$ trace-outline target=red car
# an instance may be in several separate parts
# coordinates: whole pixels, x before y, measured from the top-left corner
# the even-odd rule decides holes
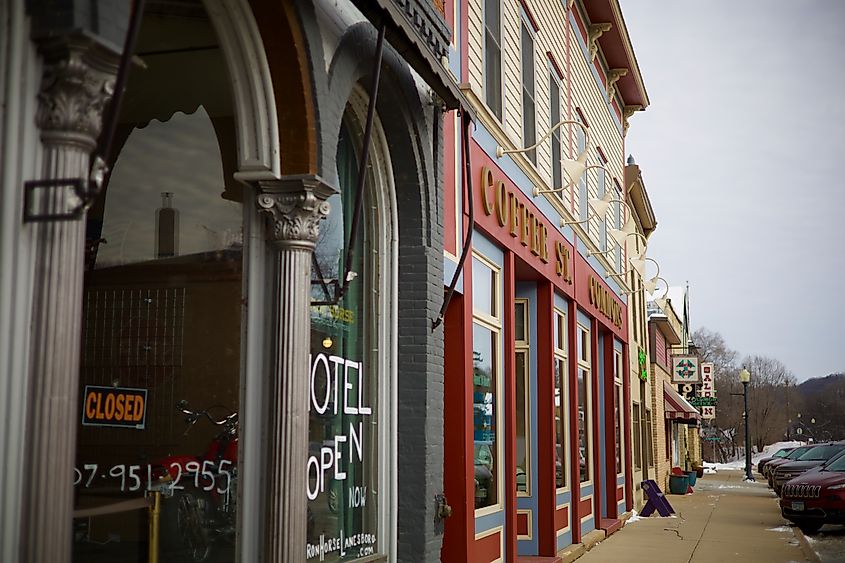
[[[784,485],[780,502],[782,515],[796,525],[806,534],[816,533],[824,524],[845,524],[845,452],[817,469],[803,474],[791,480]]]

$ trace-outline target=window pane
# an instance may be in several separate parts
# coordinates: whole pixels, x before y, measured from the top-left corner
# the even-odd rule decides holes
[[[473,324],[473,390],[475,503],[476,509],[497,504],[499,500],[498,496],[499,476],[499,464],[496,458],[498,442],[497,415],[496,410],[498,398],[498,334],[485,327]]]
[[[86,216],[85,267],[80,307],[82,316],[78,390],[82,404],[76,440],[73,508],[88,508],[142,500],[149,491],[161,492],[160,560],[173,561],[182,558],[226,562],[235,560],[238,476],[238,420],[243,302],[243,190],[234,179],[230,163],[237,162],[233,108],[226,66],[213,29],[200,3],[189,8],[190,22],[184,17],[185,7],[162,3],[144,12],[138,44],[162,48],[152,56],[143,55],[148,70],[131,73],[123,106],[117,120],[115,147],[119,148],[103,187]],[[143,508],[73,520],[72,560],[82,563],[148,560],[147,513]],[[195,418],[185,410],[204,414]]]
[[[634,403],[632,407],[632,431],[633,443],[634,465],[636,469],[640,469],[642,467],[641,456],[641,443],[640,420],[640,408],[639,404]]]
[[[562,187],[561,157],[561,142],[560,129],[555,129],[551,137],[551,157],[553,188],[558,188]],[[560,123],[560,88],[553,74],[550,74],[549,85],[550,83],[550,127]]]
[[[555,462],[556,486],[559,488],[565,487],[567,483],[567,470],[566,465],[567,455],[565,425],[568,411],[566,397],[566,380],[567,374],[566,361],[558,357],[555,361],[555,427],[556,439]]]
[[[579,357],[582,362],[590,362],[590,353],[589,332],[581,327],[580,326],[578,330],[579,334]]]
[[[492,269],[483,262],[474,256],[473,258],[472,286],[473,292],[473,307],[475,311],[496,317],[498,314],[496,303],[496,286],[497,272]]]
[[[527,303],[523,301],[515,301],[515,341],[527,342],[529,338],[527,331],[526,316],[527,318]]]
[[[616,469],[616,473],[618,474],[622,472],[622,458],[621,439],[622,435],[621,430],[621,419],[620,406],[622,403],[622,385],[615,385],[614,402],[615,441]]]
[[[528,388],[528,368],[526,351],[517,351],[515,356],[516,370],[515,375],[516,413],[516,484],[518,492],[527,492],[529,489],[530,469],[529,465],[530,433],[528,432],[530,411],[527,400]]]
[[[498,119],[502,120],[501,64],[501,50],[498,42],[495,36],[488,29],[485,33],[485,96],[487,105]]]
[[[578,369],[578,415],[579,423],[578,434],[579,438],[580,482],[590,481],[591,470],[589,440],[591,427],[591,423],[589,413],[589,396],[590,374],[589,370],[583,369]]]
[[[321,539],[362,537],[378,538],[378,469],[380,445],[378,438],[378,366],[365,351],[371,349],[372,311],[375,303],[371,298],[376,273],[364,258],[373,255],[372,237],[367,229],[362,229],[354,243],[358,249],[352,269],[360,274],[337,305],[311,307],[311,365],[309,419],[307,543],[306,557],[308,561],[344,561],[358,557],[357,550],[337,550],[321,553]],[[351,131],[344,125],[341,129],[336,157],[341,192],[330,199],[333,212],[326,223],[327,229],[315,248],[315,260],[323,274],[341,271],[346,253],[345,234],[354,212],[354,193],[357,176],[357,155]],[[365,189],[365,210],[370,195]],[[377,547],[374,541],[368,543],[367,548]]]

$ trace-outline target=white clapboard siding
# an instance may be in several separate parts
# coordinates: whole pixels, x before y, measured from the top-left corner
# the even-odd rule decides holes
[[[575,119],[575,108],[580,109],[589,124],[590,138],[590,164],[598,163],[595,146],[601,147],[607,159],[606,188],[611,189],[614,179],[624,186],[624,143],[621,127],[612,106],[608,103],[604,85],[597,80],[587,53],[586,39],[577,26],[573,26],[567,16],[563,0],[525,0],[539,27],[535,35],[536,122],[537,137],[542,136],[550,127],[549,89],[548,84],[551,67],[546,53],[551,52],[563,72],[571,74],[561,81],[562,117]],[[521,55],[520,29],[522,21],[522,6],[518,0],[502,0],[502,81],[504,92],[502,130],[514,146],[523,146],[522,127]],[[480,100],[484,101],[483,0],[468,0],[468,61],[470,86]],[[545,184],[544,188],[560,187],[551,185],[551,141],[547,140],[538,147],[536,171]],[[574,199],[572,209],[577,214],[580,207],[578,188],[576,186],[560,195],[567,208]],[[574,148],[569,145],[570,130],[564,126],[561,133],[563,155],[573,157]],[[592,215],[588,231],[599,247],[601,220]],[[596,170],[588,173],[588,197],[598,197]],[[612,209],[606,216],[608,226],[612,227],[615,216]],[[534,168],[528,160],[516,159],[524,166]],[[600,76],[604,76],[606,68],[602,62]],[[581,19],[588,25],[585,14],[580,11]],[[570,46],[567,60],[567,42]],[[597,61],[603,61],[600,52]]]
[[[504,86],[505,96],[503,118],[505,130],[509,138],[516,141],[517,146],[523,146],[522,139],[522,131],[521,70],[520,66],[521,58],[520,32],[521,26],[521,6],[517,0],[502,0],[503,34],[502,44],[503,52]]]
[[[483,0],[468,0],[468,63],[469,83],[473,91],[480,100],[485,100],[484,88],[483,39]]]

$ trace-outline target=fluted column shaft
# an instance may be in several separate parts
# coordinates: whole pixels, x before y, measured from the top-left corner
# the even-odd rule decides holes
[[[268,466],[266,472],[267,501],[265,509],[265,562],[280,563],[305,560],[307,518],[306,465],[308,450],[308,410],[310,331],[310,298],[311,257],[319,234],[319,224],[329,211],[329,205],[325,200],[335,191],[315,176],[296,176],[276,181],[259,183],[258,207],[269,217],[268,225],[273,229],[267,235],[279,253],[277,328],[278,337],[276,366],[270,386],[270,407],[267,416],[267,440]]]
[[[28,415],[25,466],[30,473],[24,493],[23,560],[29,563],[70,561],[73,500],[73,475],[78,417],[78,385],[85,221],[81,219],[36,223],[32,228],[37,229],[28,400]],[[102,110],[110,95],[118,58],[107,56],[88,40],[65,39],[42,46],[45,66],[37,119],[44,149],[41,179],[86,179],[90,160],[101,125]],[[35,204],[41,212],[64,213],[80,204],[77,196],[70,188],[39,192]]]

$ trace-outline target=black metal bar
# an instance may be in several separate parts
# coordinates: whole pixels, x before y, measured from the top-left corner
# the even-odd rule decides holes
[[[471,116],[461,109],[461,114],[463,129],[462,135],[463,139],[463,147],[465,166],[464,184],[466,187],[466,194],[469,218],[469,222],[461,255],[450,285],[447,291],[440,311],[437,318],[432,322],[432,330],[435,330],[443,321],[444,316],[450,302],[455,291],[458,279],[464,267],[466,258],[470,250],[474,228],[474,209],[472,195],[472,177],[470,156],[469,135],[469,129],[471,122]]]
[[[98,163],[98,158],[104,163],[108,163],[118,119],[130,70],[130,64],[141,23],[144,5],[144,0],[133,0],[127,33],[114,87],[114,91],[103,120],[103,125],[94,159],[92,157],[89,173],[89,179]]]
[[[359,161],[355,206],[349,237],[342,281],[336,298],[337,302],[346,294],[350,280],[349,275],[354,257],[354,247],[359,227],[363,204],[364,186],[374,119],[380,78],[386,25],[382,22],[379,28],[368,108],[361,153]]]
[[[742,381],[743,386],[745,429],[745,442],[746,474],[746,481],[755,481],[752,473],[751,464],[750,438],[749,429],[749,420],[747,392],[748,392],[748,381]]]

